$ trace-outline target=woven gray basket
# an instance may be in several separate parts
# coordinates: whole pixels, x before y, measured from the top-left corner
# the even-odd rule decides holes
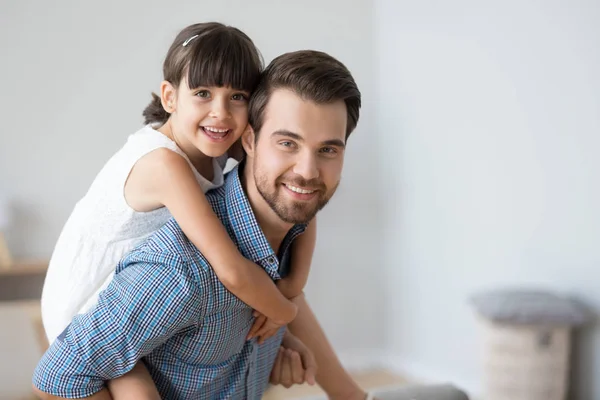
[[[548,292],[536,290],[514,290],[508,289],[489,291],[477,294],[471,297],[471,302],[482,317],[495,322],[519,325],[537,325],[571,327],[582,325],[590,319],[590,313],[582,304],[572,299]]]
[[[590,317],[588,311],[578,302],[548,292],[517,290],[498,290],[478,294],[472,297],[471,301],[478,313],[483,335],[483,359],[485,395],[485,400],[565,400],[568,386],[571,328],[585,323]]]

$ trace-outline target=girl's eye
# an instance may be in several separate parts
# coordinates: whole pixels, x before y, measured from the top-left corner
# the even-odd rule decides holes
[[[238,101],[243,101],[247,100],[247,98],[244,94],[238,93],[239,94],[234,94],[232,97],[233,100]]]
[[[210,92],[207,90],[202,90],[198,92],[197,91],[196,96],[203,98],[209,98],[210,96]]]

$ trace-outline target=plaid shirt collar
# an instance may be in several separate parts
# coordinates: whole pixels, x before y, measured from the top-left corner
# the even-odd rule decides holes
[[[233,234],[235,237],[240,251],[244,257],[263,266],[273,276],[279,277],[278,271],[272,271],[269,267],[274,264],[277,264],[277,257],[258,223],[245,191],[244,190],[241,181],[243,174],[245,164],[243,161],[232,169],[226,178],[223,188],[225,192],[225,207]],[[306,229],[306,224],[296,224],[290,230],[282,243],[282,246],[292,241]]]

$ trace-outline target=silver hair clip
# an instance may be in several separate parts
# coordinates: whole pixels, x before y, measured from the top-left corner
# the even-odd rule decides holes
[[[183,43],[183,47],[186,47],[191,41],[199,36],[200,35],[195,35],[189,38]]]

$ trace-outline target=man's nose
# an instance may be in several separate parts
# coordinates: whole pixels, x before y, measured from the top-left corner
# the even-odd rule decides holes
[[[226,98],[218,97],[211,102],[211,109],[209,115],[210,117],[215,118],[221,120],[228,119],[231,115],[229,107],[229,103]]]
[[[305,151],[299,155],[296,163],[293,170],[296,174],[302,177],[306,180],[310,180],[315,179],[319,177],[319,172],[317,160],[315,154],[309,151]]]

